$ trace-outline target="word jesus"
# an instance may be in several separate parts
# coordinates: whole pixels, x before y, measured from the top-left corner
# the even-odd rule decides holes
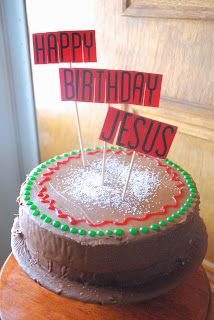
[[[35,64],[57,63],[70,62],[96,62],[96,51],[95,30],[87,30],[85,31],[65,31],[55,32],[41,33],[33,34],[34,60]]]
[[[123,147],[131,149],[135,151],[156,157],[165,159],[168,153],[173,140],[177,131],[177,127],[158,121],[127,112],[111,107],[109,107],[105,121],[100,135],[100,139],[112,144],[116,137],[116,144]]]
[[[162,75],[141,72],[117,70],[97,69],[75,68],[70,69],[59,69],[61,90],[61,97],[62,101],[79,101],[86,102],[109,103],[115,103],[113,104],[123,103],[157,107],[159,106],[160,94],[162,78]]]

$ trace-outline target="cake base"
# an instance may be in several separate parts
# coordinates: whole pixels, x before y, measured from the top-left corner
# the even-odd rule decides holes
[[[201,254],[197,253],[197,256],[192,257],[191,264],[181,266],[169,274],[162,276],[161,278],[140,287],[132,288],[98,287],[83,284],[79,282],[71,281],[65,278],[60,278],[53,275],[44,269],[42,269],[30,255],[27,248],[23,237],[19,231],[19,224],[18,219],[15,219],[12,231],[12,237],[11,244],[13,253],[18,263],[29,276],[36,282],[42,286],[60,295],[89,303],[104,304],[129,304],[151,299],[164,294],[175,287],[184,279],[196,269],[201,262]]]

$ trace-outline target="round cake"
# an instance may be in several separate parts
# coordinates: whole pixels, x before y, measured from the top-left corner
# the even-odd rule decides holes
[[[199,215],[199,195],[194,182],[188,173],[168,159],[162,160],[140,154],[136,155],[124,200],[122,200],[122,194],[128,173],[132,152],[120,147],[113,147],[107,148],[104,184],[101,183],[102,163],[103,152],[101,148],[87,148],[85,152],[85,164],[83,168],[80,151],[74,151],[57,156],[41,164],[32,171],[22,185],[19,199],[19,216],[15,219],[12,231],[12,250],[18,262],[30,277],[45,287],[57,293],[87,302],[105,304],[137,302],[163,294],[175,286],[196,269],[203,259],[207,248],[207,236],[205,226]]]

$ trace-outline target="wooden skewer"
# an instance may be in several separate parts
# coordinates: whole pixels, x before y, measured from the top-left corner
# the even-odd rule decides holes
[[[106,144],[107,144],[104,140],[103,149],[103,154],[102,167],[102,171],[101,184],[104,185],[104,179],[105,169],[106,155]]]
[[[83,167],[85,166],[84,150],[83,147],[82,138],[80,125],[79,116],[79,115],[77,103],[75,100],[75,111],[77,126],[78,135],[80,148],[81,150],[81,155]]]
[[[131,162],[129,168],[128,176],[126,182],[125,187],[124,185],[124,189],[122,195],[122,199],[123,201],[127,190],[127,188],[129,181],[132,170],[133,165],[136,153],[135,150],[132,155]]]

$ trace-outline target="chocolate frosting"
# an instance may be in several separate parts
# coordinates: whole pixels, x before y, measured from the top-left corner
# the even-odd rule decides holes
[[[68,219],[56,217],[56,211],[48,209],[48,203],[42,203],[38,195],[41,189],[37,182],[31,186],[31,199],[41,213],[45,214],[63,223],[68,223],[72,227],[72,217],[78,222],[74,225],[87,230],[104,230],[118,227],[117,222],[122,223],[127,217],[131,219],[121,226],[125,233],[120,236],[104,234],[102,237],[76,234],[65,232],[30,214],[30,207],[23,201],[24,196],[25,184],[21,187],[19,218],[19,227],[25,247],[35,263],[43,270],[59,278],[89,286],[120,289],[137,288],[159,280],[181,268],[186,275],[186,270],[194,269],[197,264],[201,263],[206,251],[207,243],[207,236],[204,224],[199,215],[199,196],[196,190],[196,197],[184,214],[177,219],[175,223],[168,224],[157,232],[150,232],[146,234],[140,232],[134,236],[130,234],[129,229],[143,225],[147,227],[158,222],[162,217],[167,218],[177,211],[185,202],[189,195],[188,187],[182,175],[177,171],[179,182],[172,179],[173,173],[166,173],[166,167],[159,165],[156,159],[138,155],[134,164],[132,179],[124,203],[120,198],[130,159],[124,152],[119,154],[112,152],[108,152],[105,181],[105,185],[101,187],[99,179],[101,168],[102,153],[98,152],[86,157],[86,166],[83,170],[80,158],[72,159],[60,167],[46,184],[47,191],[50,199],[54,199],[55,205],[59,210],[67,215]],[[184,182],[182,195],[178,198],[176,208],[170,207],[163,215],[163,206],[176,204],[172,196],[179,194],[178,184]],[[45,169],[36,177],[38,182],[44,178],[43,174],[49,170]],[[141,221],[131,220],[136,217],[144,219],[150,212],[157,213]],[[99,224],[110,219],[110,223]],[[37,280],[42,284],[44,282],[42,278]],[[55,162],[48,167],[55,167]]]

